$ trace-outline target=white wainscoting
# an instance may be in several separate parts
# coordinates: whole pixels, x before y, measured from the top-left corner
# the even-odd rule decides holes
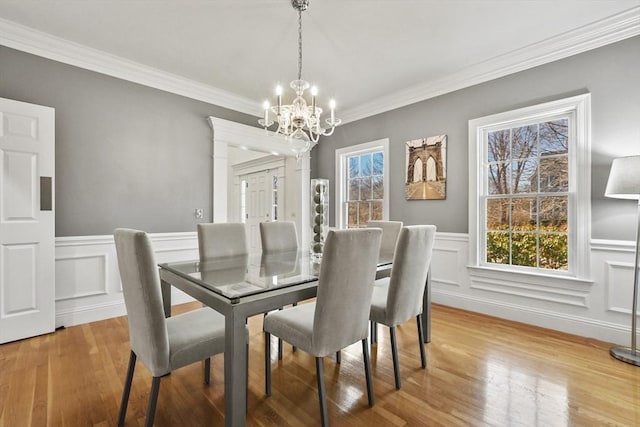
[[[55,259],[56,273],[55,277],[56,327],[69,326],[126,315],[113,237],[104,236],[60,237],[56,238]],[[197,235],[194,231],[187,233],[159,233],[150,235],[156,254],[157,263],[196,259],[198,255]],[[193,300],[192,298],[176,289],[172,289],[172,303],[177,304]]]
[[[513,280],[509,275],[481,272],[468,268],[469,243],[467,234],[447,233],[438,233],[434,249],[432,275],[433,302],[583,336],[628,345],[630,340],[630,317],[632,297],[634,242],[620,241],[592,240],[590,244],[590,280],[556,280],[542,276],[533,278]]]
[[[469,242],[467,234],[451,233],[437,233],[432,266],[433,302],[584,336],[627,345],[630,339],[630,318],[632,294],[634,242],[618,241],[592,240],[590,245],[591,281],[558,282],[544,277],[525,280],[514,280],[493,274],[471,274],[468,265]],[[114,244],[112,236],[90,236],[86,237],[62,237],[56,239],[56,326],[68,326],[125,315]],[[198,255],[196,232],[150,234],[158,262],[165,262],[196,259]],[[174,289],[172,297],[175,304],[191,301],[190,297]]]

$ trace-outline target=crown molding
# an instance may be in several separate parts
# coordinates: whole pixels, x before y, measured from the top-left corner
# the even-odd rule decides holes
[[[624,12],[565,33],[479,63],[439,80],[407,88],[390,95],[381,97],[372,102],[364,104],[358,107],[342,111],[341,116],[343,123],[352,122],[451,92],[551,62],[632,37],[640,34],[640,7],[635,7]]]
[[[255,116],[260,116],[262,112],[260,105],[256,101],[236,95],[230,92],[170,73],[133,61],[76,43],[0,18],[0,44],[8,47],[60,62],[161,90]]]
[[[635,36],[640,34],[640,7],[635,7],[619,14],[505,54],[477,64],[439,80],[403,89],[391,95],[381,97],[372,102],[342,111],[343,124],[358,120],[511,74],[561,59]],[[0,18],[0,44],[15,49],[64,63],[104,74],[259,117],[262,112],[258,102],[234,94],[230,92],[94,49]]]

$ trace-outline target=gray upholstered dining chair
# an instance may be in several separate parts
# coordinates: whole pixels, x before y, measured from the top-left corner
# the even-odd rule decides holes
[[[382,237],[379,255],[379,260],[385,259],[392,260],[393,258],[397,240],[401,229],[403,225],[403,221],[369,221],[366,226],[369,227],[382,228]]]
[[[261,222],[259,225],[261,238],[262,252],[267,254],[279,252],[284,252],[297,251],[298,247],[298,241],[295,222],[289,221],[271,221],[269,222]],[[278,339],[278,359],[282,361],[283,353],[283,344],[282,339]],[[295,345],[293,349],[295,352]]]
[[[433,244],[435,239],[436,227],[432,225],[404,226],[400,232],[393,260],[393,264],[390,277],[377,280],[374,287],[369,320],[389,326],[396,390],[401,388],[395,327],[413,317],[417,318],[418,337],[420,349],[422,369],[426,367],[422,322],[423,296],[432,257]]]
[[[274,335],[315,356],[319,400],[322,426],[328,425],[328,418],[323,373],[323,358],[361,340],[362,345],[369,406],[374,405],[367,337],[367,327],[377,263],[377,258],[381,237],[381,229],[363,229],[332,230],[328,232],[319,273],[316,302],[304,304],[267,314],[264,320],[265,344],[265,391],[268,397],[271,393],[271,369],[270,336]]]
[[[386,221],[380,220],[378,221],[370,221],[367,223],[367,227],[373,227],[382,229],[382,237],[378,260],[380,262],[384,260],[392,261],[394,254],[397,241],[400,231],[403,225],[403,221]],[[371,333],[371,340],[373,343],[377,342],[377,325],[375,321],[370,321]],[[383,277],[389,275],[389,271],[385,271]]]
[[[205,360],[205,383],[209,384],[210,370],[210,356],[224,352],[225,338],[225,318],[210,308],[202,308],[165,319],[158,269],[150,240],[145,232],[131,229],[116,229],[114,235],[117,257],[128,320],[131,352],[117,425],[124,425],[136,361],[139,357],[153,375],[151,394],[149,398],[145,426],[152,426],[154,419],[161,378],[179,368],[201,360]]]
[[[241,223],[198,223],[197,229],[199,253],[200,259],[225,256],[243,255],[248,253],[248,249],[245,224]]]
[[[261,237],[262,251],[266,253],[289,251],[296,251],[298,248],[298,241],[295,223],[291,221],[273,221],[269,222],[260,222],[260,233]]]

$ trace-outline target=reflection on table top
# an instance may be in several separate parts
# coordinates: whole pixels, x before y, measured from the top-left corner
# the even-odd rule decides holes
[[[245,255],[214,258],[196,261],[160,264],[160,267],[201,285],[227,298],[236,299],[241,297],[260,293],[279,288],[311,282],[317,280],[319,272],[319,263],[313,261],[307,251],[292,251],[267,254],[255,253]]]
[[[241,297],[267,292],[271,290],[312,282],[318,279],[320,268],[320,262],[312,259],[308,251],[293,251],[264,254],[259,252],[246,255],[222,257],[186,262],[176,262],[160,264],[161,268],[187,279],[232,300],[236,300]],[[384,268],[391,264],[390,260],[382,260],[378,264],[379,268]]]

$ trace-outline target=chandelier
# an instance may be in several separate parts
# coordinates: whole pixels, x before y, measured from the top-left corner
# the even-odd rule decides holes
[[[258,121],[266,130],[276,122],[277,126],[275,133],[283,135],[293,151],[298,155],[311,149],[318,141],[320,136],[330,136],[342,121],[335,117],[335,100],[331,100],[329,105],[331,117],[325,120],[325,126],[321,121],[322,108],[316,106],[317,87],[311,87],[311,105],[308,104],[304,97],[304,91],[310,88],[310,83],[302,79],[302,11],[307,9],[310,0],[291,0],[292,7],[298,11],[298,74],[296,80],[291,81],[290,86],[294,91],[296,95],[291,104],[282,104],[282,87],[277,85],[276,90],[277,103],[272,107],[267,100],[263,103],[264,112],[264,118]],[[269,111],[275,115],[275,121],[270,119]]]

